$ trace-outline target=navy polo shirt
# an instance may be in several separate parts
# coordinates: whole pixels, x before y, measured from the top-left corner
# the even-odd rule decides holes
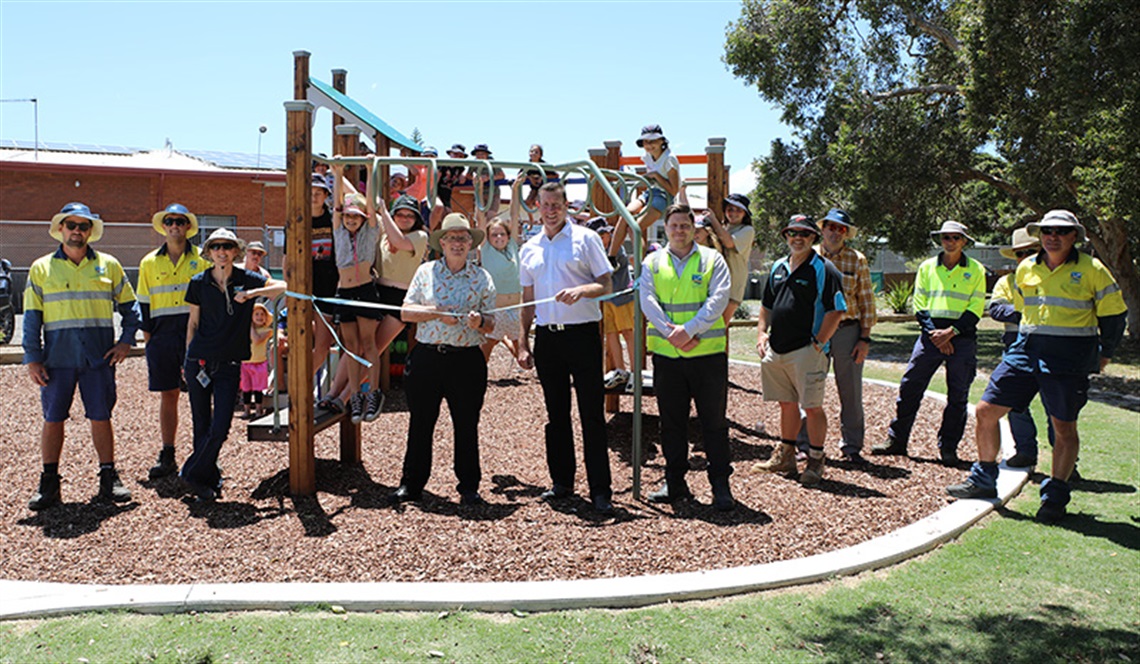
[[[780,259],[774,266],[766,283],[762,298],[762,305],[770,312],[768,319],[770,324],[769,345],[776,353],[787,353],[809,345],[822,324],[823,316],[828,312],[836,310],[846,311],[847,307],[842,291],[842,275],[831,262],[812,252],[810,260],[803,261],[793,272],[787,257]]]
[[[186,303],[199,306],[198,327],[187,351],[187,359],[217,361],[242,361],[251,358],[250,330],[254,300],[238,303],[232,299],[236,293],[264,287],[267,280],[259,274],[246,270],[234,269],[227,283],[227,293],[223,292],[214,281],[211,270],[195,275],[190,281],[185,298]]]

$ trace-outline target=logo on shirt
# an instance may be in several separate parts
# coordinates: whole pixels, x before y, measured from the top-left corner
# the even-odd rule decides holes
[[[94,270],[96,275],[102,276],[106,274],[106,267],[102,265],[95,265]]]
[[[703,274],[699,273],[692,275],[692,279],[693,283],[699,285],[703,283]]]
[[[1074,271],[1070,273],[1070,282],[1074,284],[1080,284],[1083,274],[1078,271]]]
[[[807,280],[803,279],[795,279],[794,282],[799,285],[804,286],[808,286],[809,284]]]
[[[190,268],[193,269],[197,269],[199,263],[195,260],[191,260],[189,263]]]
[[[964,274],[964,278],[967,280],[971,279],[972,277],[972,273],[970,272],[965,272]]]

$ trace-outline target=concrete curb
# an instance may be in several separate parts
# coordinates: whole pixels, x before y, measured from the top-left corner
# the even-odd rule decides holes
[[[0,581],[0,595],[5,598],[0,610],[0,620],[24,619],[103,610],[126,610],[148,613],[166,613],[196,611],[281,610],[320,603],[340,606],[349,611],[403,610],[430,611],[465,609],[496,612],[513,610],[536,611],[583,608],[629,608],[667,602],[710,598],[815,582],[892,565],[928,551],[953,538],[1018,494],[1028,480],[1029,471],[1001,467],[997,500],[957,500],[932,515],[896,531],[852,547],[798,559],[734,568],[664,575],[564,581],[461,583],[426,582],[352,583],[277,583],[138,585],[125,586],[50,583],[23,581]],[[1007,457],[1012,454],[1012,439],[1006,421],[1002,422],[1003,447]],[[894,383],[867,379],[868,383],[897,387]],[[928,392],[927,396],[944,402],[944,395]]]

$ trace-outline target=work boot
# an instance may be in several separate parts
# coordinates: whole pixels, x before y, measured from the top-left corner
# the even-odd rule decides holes
[[[712,506],[718,511],[725,512],[732,511],[736,508],[736,504],[731,492],[727,475],[709,479],[712,488],[713,498]]]
[[[131,500],[131,492],[122,485],[116,469],[112,467],[110,468],[101,468],[99,471],[99,491],[96,497],[100,500],[118,502],[127,502]]]
[[[148,476],[150,480],[156,480],[174,474],[178,469],[175,460],[175,448],[172,446],[163,446],[160,451],[157,463],[149,469]]]
[[[818,457],[814,456],[810,452],[805,470],[801,476],[801,484],[805,486],[813,486],[819,484],[824,474],[824,457],[821,453]]]
[[[797,476],[797,469],[795,455],[795,446],[791,444],[781,443],[770,458],[767,461],[755,463],[752,468],[752,472],[765,472],[781,474],[790,478]]]
[[[32,497],[28,504],[29,509],[36,511],[41,511],[61,503],[60,486],[61,476],[57,473],[50,473],[42,472],[38,492]]]

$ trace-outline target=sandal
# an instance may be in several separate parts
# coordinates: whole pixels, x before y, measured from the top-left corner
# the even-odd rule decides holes
[[[338,398],[334,398],[332,399],[326,398],[321,400],[317,403],[317,407],[329,412],[336,413],[344,413],[344,403]]]

